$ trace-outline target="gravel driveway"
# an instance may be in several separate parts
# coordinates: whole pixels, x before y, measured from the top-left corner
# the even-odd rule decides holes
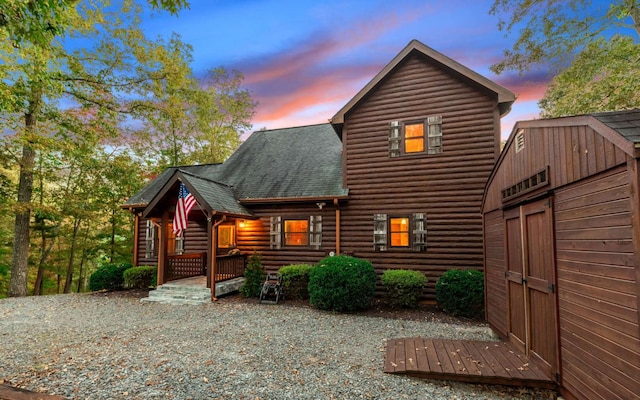
[[[0,300],[0,383],[78,399],[428,399],[556,399],[550,391],[486,386],[426,380],[383,374],[382,369],[386,338],[420,335],[424,336],[486,340],[492,338],[487,327],[470,324],[454,324],[352,315],[334,314],[305,307],[262,305],[221,299],[216,303],[200,306],[182,306],[142,303],[132,298],[109,298],[83,294],[17,298]]]

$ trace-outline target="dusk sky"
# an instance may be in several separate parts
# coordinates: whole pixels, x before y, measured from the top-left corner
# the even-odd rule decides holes
[[[178,16],[156,13],[145,20],[144,27],[147,35],[168,37],[172,31],[181,35],[183,40],[194,47],[194,70],[199,76],[208,69],[219,66],[239,70],[245,76],[244,85],[258,102],[253,129],[286,127],[326,122],[413,39],[417,40],[504,86],[519,96],[511,112],[502,119],[502,137],[507,138],[515,121],[536,118],[539,113],[537,102],[543,95],[549,79],[548,71],[538,69],[519,77],[515,71],[496,76],[488,67],[498,61],[504,49],[509,48],[515,37],[507,37],[497,29],[498,18],[488,14],[493,0],[410,1],[406,0],[385,1],[374,0],[354,1],[246,0],[230,1],[190,0],[190,9],[181,11]]]

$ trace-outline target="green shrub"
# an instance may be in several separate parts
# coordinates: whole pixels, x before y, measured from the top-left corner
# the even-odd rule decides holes
[[[278,273],[282,278],[282,283],[284,292],[287,297],[293,299],[305,300],[309,298],[308,283],[309,285],[309,276],[310,272],[313,267],[312,265],[302,264],[294,265],[285,266],[279,269]]]
[[[132,288],[143,289],[147,289],[150,287],[157,287],[157,266],[140,266],[138,267],[130,268],[125,271],[123,275],[125,287]]]
[[[446,312],[456,316],[472,318],[477,317],[482,317],[484,314],[484,277],[480,270],[449,270],[436,282],[436,297],[438,305]]]
[[[376,273],[369,261],[348,256],[335,256],[323,258],[310,272],[309,285],[310,304],[323,310],[344,311],[350,311],[369,308],[375,292],[376,280]]]
[[[121,263],[119,264],[106,264],[101,266],[90,276],[89,283],[89,287],[91,291],[106,290],[117,290],[123,288],[124,280],[123,274],[127,269],[132,268],[132,264],[128,263]]]
[[[250,256],[244,272],[245,281],[239,290],[246,297],[259,297],[265,277],[265,272],[261,262],[261,254],[255,253]]]
[[[392,306],[397,307],[416,308],[423,291],[424,286],[428,280],[421,272],[410,270],[386,270],[383,274],[381,278],[387,301]]]

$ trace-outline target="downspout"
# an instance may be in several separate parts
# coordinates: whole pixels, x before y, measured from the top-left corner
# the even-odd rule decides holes
[[[227,217],[226,215],[223,215],[221,219],[213,224],[211,228],[211,239],[210,243],[211,249],[210,253],[211,255],[211,259],[210,263],[211,267],[211,302],[218,301],[215,295],[216,285],[216,277],[217,237],[217,227],[226,221]],[[214,216],[215,216],[216,212],[213,212],[209,221],[212,221]]]
[[[336,255],[340,255],[340,240],[341,242],[340,233],[340,219],[341,215],[339,205],[338,199],[334,197],[334,205],[336,209],[335,222],[336,226],[336,230],[335,234],[336,238]]]

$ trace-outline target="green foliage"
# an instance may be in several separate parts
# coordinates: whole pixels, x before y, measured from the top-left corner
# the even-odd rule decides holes
[[[381,277],[382,284],[385,289],[385,295],[388,303],[395,307],[416,308],[423,291],[424,286],[428,280],[421,272],[410,270],[386,270]]]
[[[89,287],[91,291],[106,290],[117,290],[122,288],[124,283],[124,272],[133,266],[129,263],[122,263],[120,264],[106,264],[101,266],[90,276],[89,283]]]
[[[278,273],[282,278],[282,283],[284,292],[287,298],[305,300],[309,298],[308,283],[309,285],[309,275],[312,268],[314,268],[312,265],[302,264],[294,265],[285,266],[279,269]]]
[[[310,303],[314,306],[323,310],[342,311],[350,311],[369,308],[374,295],[377,276],[371,263],[366,260],[348,256],[339,255],[322,259],[315,268],[311,269],[309,279],[309,287]]]
[[[484,276],[481,271],[468,269],[470,270],[450,270],[444,273],[440,279],[436,282],[436,298],[439,306],[446,312],[456,316],[471,318],[484,316]]]
[[[123,274],[124,284],[125,287],[132,288],[146,289],[157,286],[157,266],[139,266],[131,268],[125,270]]]
[[[640,107],[640,45],[636,43],[629,37],[616,36],[609,40],[599,39],[589,44],[574,60],[572,65],[555,76],[539,103],[542,118],[628,109]]]
[[[489,13],[499,18],[498,28],[508,34],[517,31],[518,36],[511,50],[504,51],[504,59],[490,68],[498,74],[506,70],[516,70],[522,73],[539,64],[552,63],[564,63],[559,67],[564,67],[572,55],[581,51],[594,40],[605,35],[609,37],[610,32],[631,36],[631,31],[640,34],[640,9],[636,0],[611,0],[608,7],[598,4],[592,4],[592,0],[495,0]],[[633,66],[637,68],[637,61]]]
[[[259,297],[261,292],[265,277],[265,271],[262,265],[261,258],[261,254],[255,253],[249,257],[244,274],[245,280],[239,291],[246,297]]]

